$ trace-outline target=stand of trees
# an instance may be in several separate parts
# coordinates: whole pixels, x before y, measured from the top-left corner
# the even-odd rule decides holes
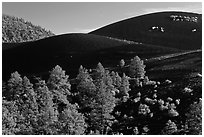
[[[55,35],[50,31],[48,31],[43,28],[39,26],[34,25],[30,22],[24,20],[24,19],[11,16],[3,14],[2,17],[2,42],[5,43],[17,43],[29,41],[33,41],[48,37]]]
[[[201,95],[201,89],[193,87],[188,87],[188,91],[186,87],[172,86],[173,83],[165,81],[164,82],[152,81],[145,75],[145,66],[140,58],[137,56],[131,60],[128,70],[123,71],[125,66],[124,59],[120,63],[120,72],[111,72],[103,67],[99,62],[95,70],[90,74],[86,68],[80,66],[78,76],[74,79],[69,79],[69,77],[61,67],[57,65],[50,73],[49,79],[45,81],[39,78],[35,79],[36,82],[33,85],[27,77],[23,77],[17,72],[12,73],[10,78],[3,88],[2,113],[2,133],[5,135],[62,135],[91,135],[95,134],[106,135],[119,135],[123,134],[130,135],[165,134],[165,135],[178,134],[202,134]]]

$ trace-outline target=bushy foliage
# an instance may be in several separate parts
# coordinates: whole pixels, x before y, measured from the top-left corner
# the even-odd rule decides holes
[[[199,135],[197,134],[202,135],[202,101],[200,98],[199,102],[194,102],[194,104],[192,104],[191,103],[190,108],[188,113],[186,113],[187,119],[186,123],[188,134]]]
[[[60,130],[58,134],[69,135],[79,135],[84,134],[86,128],[86,124],[85,123],[83,114],[79,113],[78,113],[77,109],[77,105],[73,105],[69,104],[67,106],[62,112],[59,117],[58,126],[59,124]]]
[[[17,43],[21,42],[32,41],[48,37],[55,35],[50,31],[48,31],[43,28],[39,27],[41,26],[36,26],[34,25],[30,22],[24,20],[24,19],[11,16],[2,14],[2,42],[7,43]]]
[[[167,121],[166,125],[162,131],[162,134],[165,135],[171,135],[176,132],[177,132],[177,127],[175,123],[170,120],[168,120],[168,123]]]
[[[2,100],[2,134],[5,135],[13,135],[17,132],[19,131],[19,130],[16,123],[16,114],[17,116],[16,109],[17,109],[14,103],[15,102],[10,101]]]
[[[121,68],[125,66],[125,62],[124,59],[121,59],[120,62],[120,66]]]

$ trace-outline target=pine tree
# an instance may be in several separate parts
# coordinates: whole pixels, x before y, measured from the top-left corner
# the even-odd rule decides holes
[[[107,90],[106,91],[107,87],[102,80],[99,84],[98,86],[97,84],[96,95],[95,100],[92,102],[92,106],[93,110],[91,111],[90,116],[92,117],[92,121],[91,121],[93,129],[100,131],[100,134],[104,134],[106,132],[105,129],[112,124],[111,119],[112,121],[114,117],[110,114],[115,106],[115,98],[112,93]]]
[[[99,62],[97,65],[96,69],[96,73],[94,75],[94,79],[101,79],[105,77],[105,69],[101,63]]]
[[[121,80],[121,86],[119,88],[119,92],[118,97],[121,98],[125,103],[126,101],[129,97],[129,93],[128,92],[130,91],[130,87],[128,86],[130,86],[128,78],[125,74],[124,72],[123,75],[123,76]]]
[[[116,88],[118,89],[121,85],[121,83],[122,79],[117,72],[112,71],[110,74],[110,75],[112,79],[112,82],[114,83],[112,83],[115,87]]]
[[[202,135],[202,100],[198,101],[200,102],[195,102],[195,103],[190,105],[190,109],[188,113],[186,114],[187,118],[186,125],[187,125],[187,129],[186,129],[189,133],[187,134],[196,135]]]
[[[101,63],[98,63],[95,74],[94,73],[94,78],[93,82],[96,88],[94,93],[92,101],[90,105],[91,110],[90,115],[91,121],[90,126],[90,130],[96,131],[97,129],[100,133],[101,134],[105,134],[106,132],[106,128],[111,125],[111,119],[113,119],[113,116],[110,114],[115,106],[115,98],[113,92],[111,92],[115,90],[112,79],[109,74],[109,71],[106,71],[102,65]]]
[[[37,120],[36,115],[38,114],[37,109],[38,111],[37,105],[35,93],[32,85],[27,77],[25,77],[22,79],[18,73],[19,72],[14,72],[16,73],[12,73],[11,77],[8,82],[8,84],[9,90],[12,95],[13,96],[9,98],[12,99],[15,104],[17,110],[18,116],[16,119],[17,119],[17,127],[19,127],[19,131],[18,134],[32,134],[34,124],[35,126]]]
[[[79,69],[79,70],[78,74],[76,78],[79,82],[83,80],[86,80],[87,78],[87,80],[91,78],[89,74],[87,69],[83,68],[82,64]]]
[[[142,60],[137,56],[135,57],[132,59],[131,58],[131,62],[129,68],[129,72],[131,77],[134,78],[142,78],[143,79],[145,75],[145,66]]]
[[[77,87],[78,95],[82,109],[82,110],[86,109],[90,110],[90,105],[95,97],[96,95],[95,90],[96,92],[96,88],[94,82],[93,84],[93,80],[89,74],[86,69],[81,66],[80,65],[79,71],[79,75],[78,73],[76,80],[77,78],[78,83]]]
[[[77,105],[67,104],[67,106],[62,112],[59,116],[59,123],[58,121],[59,126],[57,127],[61,127],[59,129],[59,133],[57,134],[68,135],[80,135],[84,134],[84,133],[86,129],[86,125],[84,116],[80,113],[78,113],[77,109]]]
[[[61,67],[57,65],[50,73],[50,76],[47,83],[49,90],[52,92],[54,100],[53,99],[54,103],[55,103],[59,105],[63,105],[62,106],[68,103],[68,98],[71,94],[70,91],[71,87],[71,83],[70,85],[68,78],[69,78],[66,74],[65,76],[65,71],[63,71]],[[61,109],[63,108],[58,108]]]
[[[22,79],[19,73],[17,71],[11,74],[11,78],[8,80],[8,84],[7,87],[8,85],[8,90],[9,94],[7,95],[11,95],[8,97],[8,100],[16,100],[20,97],[18,96],[21,95],[23,91],[22,90]]]
[[[35,134],[49,135],[50,134],[57,134],[57,131],[55,131],[55,124],[58,120],[58,112],[56,107],[53,102],[53,95],[51,91],[49,91],[48,87],[46,85],[45,81],[40,80],[36,85],[37,98],[39,114],[38,115],[38,126],[35,130]]]
[[[33,131],[34,129],[37,125],[38,106],[36,99],[37,99],[37,96],[33,88],[33,83],[32,85],[27,77],[24,77],[22,83],[23,94],[19,95],[20,96],[19,100],[17,100],[15,101],[17,106],[18,106],[18,110],[22,115],[24,118],[24,126],[26,127],[25,129],[21,129],[21,134],[33,134]]]

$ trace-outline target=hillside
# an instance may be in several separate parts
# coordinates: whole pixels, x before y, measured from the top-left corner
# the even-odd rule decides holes
[[[164,47],[168,47],[189,50],[196,49],[200,49],[202,46],[202,15],[198,14],[182,12],[161,12],[157,13],[153,13],[131,18],[114,23],[103,27],[94,31],[90,32],[90,34],[93,34],[105,36],[122,39],[145,43],[164,46]]]
[[[24,19],[11,16],[2,14],[2,42],[7,43],[17,43],[21,42],[32,41],[48,37],[53,36],[55,35],[50,31],[48,31],[43,28],[39,26],[34,25],[30,22],[24,20]]]
[[[23,74],[25,73],[28,74],[47,72],[54,66],[57,64],[62,66],[66,69],[72,74],[77,74],[78,69],[81,64],[89,68],[93,67],[100,61],[106,66],[112,66],[118,63],[122,58],[126,60],[130,59],[136,55],[141,55],[142,58],[147,56],[151,57],[177,52],[180,50],[170,48],[166,48],[158,46],[153,45],[141,44],[127,41],[123,41],[109,38],[101,36],[90,34],[65,34],[51,37],[36,41],[20,43],[3,43],[3,75],[6,77],[16,70]]]
[[[195,51],[179,53],[180,54],[172,54],[164,56],[162,56],[159,58],[154,58],[149,60],[145,63],[147,66],[146,68],[148,72],[147,72],[152,78],[157,79],[168,79],[166,78],[173,79],[179,81],[185,77],[183,76],[189,77],[188,75],[194,72],[198,73],[202,73],[202,51],[200,50],[195,50]]]

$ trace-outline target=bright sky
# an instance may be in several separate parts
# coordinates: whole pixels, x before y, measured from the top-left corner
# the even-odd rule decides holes
[[[118,21],[132,17],[148,13],[164,11],[181,11],[198,13],[202,13],[202,2],[111,2],[113,3],[107,2],[100,3],[98,2],[93,3],[87,2],[76,2],[78,3],[70,2],[51,2],[47,3],[37,2],[36,3],[32,2],[2,2],[2,13],[5,14],[23,18],[27,21],[31,21],[33,24],[38,25],[50,30],[56,34],[71,33],[86,33],[91,31],[95,29],[112,23]]]

